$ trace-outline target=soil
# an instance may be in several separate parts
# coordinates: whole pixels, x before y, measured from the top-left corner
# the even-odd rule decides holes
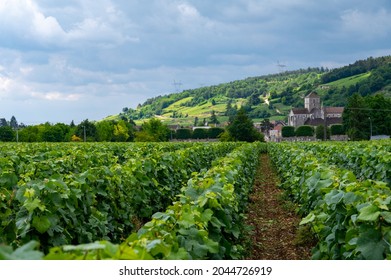
[[[303,229],[299,229],[299,224],[301,219],[294,211],[294,205],[290,202],[283,199],[283,191],[278,188],[279,179],[275,169],[267,154],[262,154],[260,158],[260,166],[256,177],[252,194],[250,196],[250,203],[246,219],[246,223],[251,229],[250,234],[246,237],[247,241],[248,255],[246,259],[255,260],[306,260],[311,259],[311,250],[315,244],[313,239],[303,236]]]

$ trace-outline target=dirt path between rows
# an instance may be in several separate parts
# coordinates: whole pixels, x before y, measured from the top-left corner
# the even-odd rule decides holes
[[[314,245],[312,241],[301,238],[299,237],[303,235],[298,233],[300,218],[295,214],[293,204],[282,199],[282,192],[278,187],[278,177],[268,155],[262,154],[260,160],[260,166],[255,180],[253,192],[250,196],[250,202],[247,215],[246,224],[252,228],[252,233],[248,236],[249,250],[247,259],[284,260],[306,260],[311,259],[311,249]]]

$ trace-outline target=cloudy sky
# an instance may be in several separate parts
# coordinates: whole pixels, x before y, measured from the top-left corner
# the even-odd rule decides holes
[[[18,121],[27,124],[50,122],[78,123],[85,119],[98,120],[121,111],[123,107],[134,107],[151,97],[191,88],[216,84],[249,77],[278,72],[277,62],[286,65],[286,70],[323,66],[331,68],[352,63],[356,60],[391,54],[391,2],[387,0],[268,0],[93,0],[0,0],[0,117],[9,120],[13,114]]]

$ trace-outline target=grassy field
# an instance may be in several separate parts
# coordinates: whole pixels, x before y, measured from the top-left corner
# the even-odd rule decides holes
[[[344,87],[342,86],[348,87],[355,84],[360,82],[363,80],[367,79],[371,74],[370,72],[366,73],[360,74],[357,75],[342,79],[326,84],[322,85],[324,86],[339,87]]]

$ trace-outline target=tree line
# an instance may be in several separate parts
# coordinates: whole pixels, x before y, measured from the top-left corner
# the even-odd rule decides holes
[[[281,134],[282,132],[282,137],[314,137],[319,140],[330,139],[330,136],[340,135],[344,135],[345,133],[345,129],[343,125],[341,124],[337,124],[329,126],[325,129],[324,125],[319,125],[315,127],[307,125],[300,126],[296,128],[292,126],[284,126],[282,129]],[[325,130],[326,132],[326,138],[325,135]]]
[[[368,72],[381,66],[391,63],[391,56],[385,56],[377,58],[370,57],[364,60],[359,60],[352,64],[342,67],[334,69],[322,75],[321,79],[322,83],[329,83],[341,79],[349,77]]]
[[[349,98],[343,114],[343,123],[348,136],[352,140],[366,140],[375,135],[391,135],[391,98],[387,98],[384,94],[378,94],[371,96],[361,96],[360,94],[356,93]]]
[[[369,96],[363,96],[358,93],[356,93],[349,97],[342,118],[342,125],[332,125],[326,129],[327,139],[329,139],[331,135],[339,135],[346,134],[350,140],[356,141],[361,140],[367,140],[376,135],[391,135],[391,99],[380,93]],[[323,125],[317,126],[316,128],[304,125],[296,128],[291,126],[286,126],[282,128],[282,137],[287,137],[316,136],[317,139],[324,139],[324,132],[325,130]]]
[[[20,142],[62,142],[79,141],[120,142],[133,141],[135,134],[135,124],[126,120],[93,122],[86,119],[76,126],[73,121],[69,124],[60,123],[52,124],[48,122],[36,125],[27,125],[21,124],[19,126],[14,116],[9,123],[3,120],[0,126],[0,141],[7,142],[17,141]]]
[[[162,123],[159,119],[153,118],[145,122],[139,127],[131,120],[124,118],[120,120],[105,120],[97,122],[93,122],[86,119],[76,126],[73,121],[69,125],[62,123],[52,124],[48,122],[43,124],[26,126],[24,125],[18,125],[14,116],[11,122],[4,121],[0,125],[0,142],[86,142],[159,142],[168,141],[171,139],[205,139],[210,138],[214,139],[219,138],[223,141],[245,141],[250,142],[259,141],[263,141],[263,135],[256,130],[252,121],[247,115],[244,109],[239,109],[227,128],[220,128],[216,127],[208,129],[197,128],[193,131],[187,128],[181,128],[175,131],[171,130],[166,124]]]

